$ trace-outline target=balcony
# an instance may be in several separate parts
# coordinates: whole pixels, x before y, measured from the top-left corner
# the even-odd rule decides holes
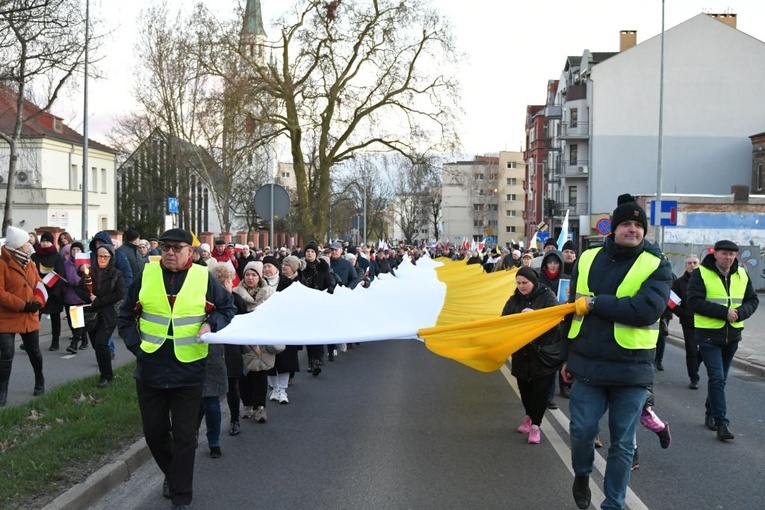
[[[573,162],[569,160],[570,161],[562,161],[561,176],[567,178],[587,178],[589,174],[589,169],[588,160],[577,160]]]
[[[552,212],[551,216],[564,218],[568,209],[570,219],[574,218],[578,216],[588,214],[588,203],[573,203],[553,202]]]
[[[566,122],[561,124],[561,133],[560,138],[568,140],[585,139],[589,139],[589,135],[588,122],[579,122],[574,123]]]
[[[545,107],[545,115],[548,119],[552,119],[561,118],[562,114],[562,105],[550,105]]]

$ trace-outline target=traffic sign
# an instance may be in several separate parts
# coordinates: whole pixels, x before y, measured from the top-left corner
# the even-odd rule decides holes
[[[550,236],[550,232],[544,232],[541,231],[537,232],[537,241],[542,243],[546,241]]]
[[[169,197],[168,200],[168,212],[172,214],[173,213],[177,213],[179,212],[178,207],[178,199],[175,197]]]
[[[609,218],[602,218],[596,222],[596,229],[600,235],[609,235],[611,232],[611,222]]]
[[[651,201],[651,225],[654,226],[658,225],[661,226],[677,226],[677,217],[678,201],[663,201]]]

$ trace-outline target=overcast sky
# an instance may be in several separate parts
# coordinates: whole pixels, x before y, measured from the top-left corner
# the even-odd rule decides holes
[[[493,153],[502,150],[520,150],[524,140],[524,121],[526,105],[544,103],[547,79],[558,79],[567,55],[581,55],[584,49],[600,52],[619,51],[619,30],[637,30],[638,44],[661,32],[661,0],[468,0],[433,0],[450,17],[459,49],[467,56],[460,70],[464,116],[460,123],[460,133],[465,154]],[[106,39],[100,67],[105,76],[89,83],[90,138],[104,142],[116,116],[136,108],[131,93],[136,20],[141,10],[157,0],[135,0],[128,2],[109,0],[91,0],[91,11],[111,33]],[[765,0],[727,0],[721,4],[703,0],[667,0],[665,6],[665,22],[667,30],[701,12],[731,12],[738,15],[738,29],[765,42]],[[80,132],[82,128],[80,89],[72,92],[53,109]],[[293,0],[261,0],[266,31],[271,23]],[[233,8],[235,0],[205,0],[207,4],[222,12]],[[167,0],[171,6],[192,6],[192,0]]]

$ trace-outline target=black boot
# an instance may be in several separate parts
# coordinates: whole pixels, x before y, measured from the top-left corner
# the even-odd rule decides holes
[[[56,339],[52,340],[51,344],[48,350],[51,351],[58,351],[59,349],[59,339]]]
[[[0,407],[5,406],[7,401],[7,395],[12,366],[12,360],[4,360],[0,362]]]
[[[71,340],[70,344],[66,349],[67,352],[71,354],[77,354],[78,350],[78,339],[74,336]]]
[[[0,382],[0,407],[4,407],[5,406],[7,402],[8,382]]]
[[[81,339],[81,343],[79,347],[79,350],[86,350],[88,347],[88,341],[86,336],[85,336]]]
[[[33,391],[33,396],[39,396],[45,393],[45,380],[42,371],[35,371],[35,383]]]
[[[730,431],[727,425],[717,425],[717,438],[721,441],[733,440],[735,437]]]

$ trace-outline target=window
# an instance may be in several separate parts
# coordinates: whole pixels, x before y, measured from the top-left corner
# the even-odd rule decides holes
[[[506,226],[505,229],[506,233],[515,233],[516,231],[516,227],[514,226]]]
[[[498,204],[488,204],[488,210],[493,211],[498,211]]]
[[[506,217],[516,217],[516,210],[506,210]]]
[[[101,171],[101,193],[107,193],[107,173],[106,169],[102,168]]]
[[[488,222],[488,226],[491,227],[497,227],[498,225],[498,220],[489,220]]]
[[[575,165],[577,164],[578,156],[578,145],[576,144],[571,144],[569,147],[569,164],[571,165]]]
[[[516,201],[517,199],[517,195],[515,194],[507,194],[506,196],[506,200],[509,201]]]
[[[483,180],[484,178],[484,174],[482,173],[479,173],[475,174],[475,179],[478,180]]]
[[[507,178],[506,181],[506,185],[513,186],[517,185],[516,184],[517,180],[516,178]]]
[[[97,190],[98,169],[96,167],[92,167],[91,170],[91,182],[89,183],[89,187],[88,191],[93,192]]]
[[[569,207],[571,207],[575,208],[577,204],[577,187],[569,187],[568,194],[568,203]]]
[[[578,123],[578,111],[575,107],[570,110],[570,127],[574,128],[577,127]]]
[[[78,172],[78,168],[76,164],[72,164],[70,169],[69,178],[69,190],[77,190],[79,183]]]
[[[290,172],[282,172],[282,175],[281,173],[282,178],[289,178],[290,176]]]
[[[506,165],[506,168],[509,169],[515,169],[517,168],[517,164],[516,162],[508,161]]]
[[[755,177],[756,178],[755,187],[756,190],[762,190],[765,183],[765,169],[762,163],[759,163],[757,169]]]
[[[474,210],[477,211],[482,211],[483,209],[483,204],[473,204]]]
[[[489,174],[489,180],[497,180],[498,178],[498,174],[494,173],[495,174]]]
[[[483,225],[483,221],[479,219],[477,219],[473,221],[473,226],[476,227],[482,227]]]

